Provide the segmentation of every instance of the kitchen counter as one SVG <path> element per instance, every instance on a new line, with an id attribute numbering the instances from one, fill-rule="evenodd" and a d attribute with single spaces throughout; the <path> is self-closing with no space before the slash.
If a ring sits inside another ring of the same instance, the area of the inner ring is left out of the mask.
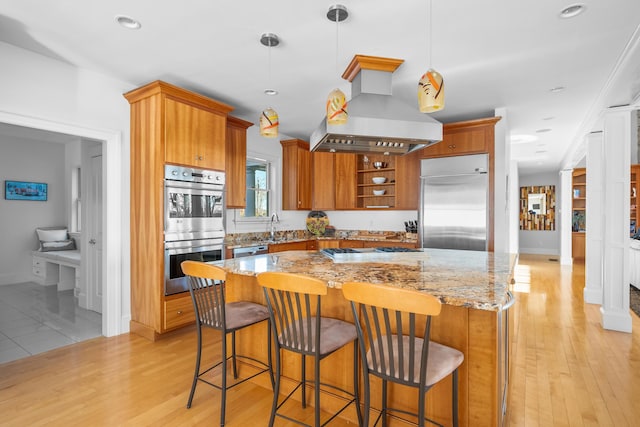
<path id="1" fill-rule="evenodd" d="M 256 279 L 257 274 L 266 271 L 279 271 L 310 275 L 326 282 L 329 290 L 322 300 L 322 315 L 353 322 L 353 316 L 349 302 L 342 296 L 341 285 L 347 281 L 364 281 L 420 290 L 433 294 L 443 302 L 441 313 L 431 320 L 431 339 L 460 350 L 466 358 L 459 369 L 459 426 L 493 426 L 504 425 L 506 408 L 513 319 L 508 308 L 514 303 L 508 290 L 517 255 L 453 250 L 427 249 L 420 252 L 385 253 L 365 252 L 359 257 L 332 260 L 319 251 L 288 251 L 213 262 L 227 271 L 227 302 L 242 300 L 266 304 L 264 294 Z M 427 393 L 427 416 L 444 425 L 451 425 L 451 380 L 445 379 Z M 349 389 L 352 383 L 352 351 L 348 346 L 332 355 L 330 363 L 333 369 L 323 369 L 320 381 Z M 238 331 L 237 352 L 264 360 L 266 351 L 267 335 L 265 327 L 253 327 Z M 282 394 L 289 394 L 300 375 L 300 359 L 284 353 Z M 417 413 L 414 390 L 403 388 L 395 390 L 389 398 L 390 406 Z M 340 408 L 342 400 L 323 395 L 322 406 L 329 410 Z M 375 378 L 372 382 L 372 406 L 378 409 L 380 384 Z M 270 390 L 270 381 L 259 376 L 250 380 Z M 357 424 L 355 415 L 346 410 L 341 416 Z"/>
<path id="2" fill-rule="evenodd" d="M 432 249 L 425 249 L 421 252 L 381 253 L 371 252 L 358 254 L 343 261 L 331 259 L 320 252 L 312 251 L 291 251 L 274 254 L 232 259 L 215 262 L 231 273 L 253 276 L 265 271 L 279 271 L 310 275 L 327 282 L 329 287 L 340 288 L 343 282 L 360 281 L 384 284 L 428 292 L 439 298 L 442 303 L 455 306 L 469 307 L 482 310 L 499 311 L 508 301 L 507 291 L 516 257 L 512 254 L 500 254 L 485 252 Z"/>

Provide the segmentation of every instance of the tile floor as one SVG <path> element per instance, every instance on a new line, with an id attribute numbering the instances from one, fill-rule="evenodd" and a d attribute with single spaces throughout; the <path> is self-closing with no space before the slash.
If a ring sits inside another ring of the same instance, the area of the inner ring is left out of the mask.
<path id="1" fill-rule="evenodd" d="M 83 309 L 78 306 L 71 290 L 58 292 L 55 286 L 44 286 L 31 282 L 0 286 L 0 364 L 92 338 L 101 336 L 101 314 Z"/>

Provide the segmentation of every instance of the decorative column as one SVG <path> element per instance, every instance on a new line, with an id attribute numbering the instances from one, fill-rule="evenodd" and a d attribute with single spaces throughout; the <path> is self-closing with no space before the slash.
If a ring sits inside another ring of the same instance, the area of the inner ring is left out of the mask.
<path id="1" fill-rule="evenodd" d="M 584 301 L 593 304 L 602 304 L 603 296 L 603 257 L 604 221 L 603 212 L 605 200 L 603 191 L 604 175 L 604 166 L 603 137 L 602 132 L 594 132 L 586 136 L 586 229 L 585 278 Z"/>
<path id="2" fill-rule="evenodd" d="M 572 202 L 572 169 L 560 170 L 560 189 L 559 193 L 560 197 L 560 225 L 560 261 L 561 265 L 572 266 Z"/>
<path id="3" fill-rule="evenodd" d="M 630 186 L 630 147 L 633 133 L 637 130 L 632 128 L 632 111 L 626 108 L 611 108 L 604 113 L 603 147 L 604 151 L 604 232 L 603 301 L 601 309 L 603 328 L 624 332 L 631 332 L 632 325 L 629 309 L 629 238 L 630 202 L 629 198 Z"/>

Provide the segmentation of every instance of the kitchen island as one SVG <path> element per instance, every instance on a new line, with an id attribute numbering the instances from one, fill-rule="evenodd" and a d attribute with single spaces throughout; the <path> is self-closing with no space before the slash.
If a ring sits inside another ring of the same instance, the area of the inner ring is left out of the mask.
<path id="1" fill-rule="evenodd" d="M 459 410 L 461 426 L 502 425 L 504 421 L 509 367 L 509 320 L 507 308 L 513 303 L 509 287 L 517 255 L 469 251 L 425 249 L 420 252 L 404 253 L 381 253 L 369 252 L 332 259 L 318 251 L 292 251 L 213 262 L 227 271 L 227 295 L 229 301 L 244 299 L 265 304 L 264 296 L 254 276 L 265 271 L 278 271 L 309 275 L 325 281 L 329 289 L 322 303 L 323 315 L 353 322 L 350 305 L 342 296 L 340 288 L 343 282 L 358 281 L 384 284 L 427 292 L 439 298 L 443 305 L 441 314 L 433 319 L 431 339 L 463 351 L 465 359 L 459 370 Z M 438 422 L 451 425 L 451 381 L 447 379 L 436 385 L 427 395 L 427 414 Z M 333 368 L 323 370 L 321 381 L 350 387 L 352 351 L 349 345 L 327 361 Z M 249 328 L 238 340 L 239 350 L 264 359 L 267 349 L 265 328 Z M 417 406 L 415 389 L 390 385 L 390 405 L 414 411 Z M 298 358 L 286 354 L 283 362 L 285 377 L 299 378 L 300 365 Z M 372 408 L 379 408 L 379 383 L 372 383 Z M 323 404 L 330 410 L 338 406 L 339 402 L 323 396 Z M 355 421 L 355 411 L 342 414 Z M 269 387 L 267 379 L 258 379 L 265 387 Z M 290 391 L 285 385 L 283 393 Z"/>

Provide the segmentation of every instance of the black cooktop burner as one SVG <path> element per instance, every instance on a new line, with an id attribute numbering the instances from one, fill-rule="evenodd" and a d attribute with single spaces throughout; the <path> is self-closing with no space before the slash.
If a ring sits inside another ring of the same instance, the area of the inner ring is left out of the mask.
<path id="1" fill-rule="evenodd" d="M 356 250 L 351 248 L 326 248 L 321 250 L 323 253 L 329 256 L 332 256 L 336 254 L 356 253 L 360 252 Z"/>
<path id="2" fill-rule="evenodd" d="M 419 250 L 411 248 L 403 247 L 376 247 L 375 250 L 377 252 L 420 252 Z"/>

